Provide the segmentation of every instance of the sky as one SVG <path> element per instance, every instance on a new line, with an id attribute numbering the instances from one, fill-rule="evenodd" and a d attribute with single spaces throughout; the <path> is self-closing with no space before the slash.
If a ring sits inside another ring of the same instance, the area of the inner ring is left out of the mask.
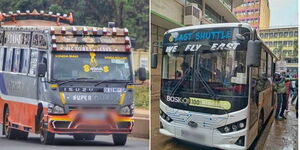
<path id="1" fill-rule="evenodd" d="M 298 0 L 269 0 L 270 8 L 270 26 L 285 26 L 298 25 Z"/>

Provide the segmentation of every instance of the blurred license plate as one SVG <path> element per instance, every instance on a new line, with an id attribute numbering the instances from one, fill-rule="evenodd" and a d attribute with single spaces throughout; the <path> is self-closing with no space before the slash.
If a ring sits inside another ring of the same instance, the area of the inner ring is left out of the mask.
<path id="1" fill-rule="evenodd" d="M 197 140 L 203 140 L 204 138 L 204 136 L 200 134 L 193 132 L 185 130 L 181 130 L 181 136 L 184 137 Z"/>
<path id="2" fill-rule="evenodd" d="M 105 113 L 85 113 L 82 115 L 83 119 L 88 120 L 105 120 L 107 116 Z"/>

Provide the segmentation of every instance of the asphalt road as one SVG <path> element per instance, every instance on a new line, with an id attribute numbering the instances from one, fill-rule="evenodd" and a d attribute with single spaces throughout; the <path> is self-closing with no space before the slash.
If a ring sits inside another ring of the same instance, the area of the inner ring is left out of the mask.
<path id="1" fill-rule="evenodd" d="M 141 139 L 129 137 L 125 146 L 116 146 L 114 145 L 112 140 L 112 136 L 100 136 L 102 135 L 96 136 L 96 137 L 95 141 L 75 141 L 72 136 L 64 135 L 57 135 L 56 138 L 55 145 L 44 145 L 40 144 L 39 137 L 39 135 L 31 134 L 30 133 L 28 140 L 9 140 L 4 137 L 6 136 L 1 135 L 0 138 L 0 150 L 97 150 L 148 150 L 149 148 L 149 140 L 147 139 Z M 2 131 L 2 126 L 1 124 L 0 130 Z"/>

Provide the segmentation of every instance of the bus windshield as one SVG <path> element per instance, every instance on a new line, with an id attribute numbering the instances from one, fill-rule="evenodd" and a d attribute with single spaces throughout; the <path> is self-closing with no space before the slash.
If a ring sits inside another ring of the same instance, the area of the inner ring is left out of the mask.
<path id="1" fill-rule="evenodd" d="M 242 41 L 238 40 L 234 35 L 241 31 L 237 28 L 230 28 L 228 29 L 200 30 L 185 31 L 166 34 L 164 41 L 163 66 L 162 84 L 163 94 L 170 95 L 182 95 L 182 93 L 190 93 L 207 94 L 211 96 L 208 98 L 216 99 L 217 96 L 247 96 L 247 83 L 246 60 L 246 40 Z M 220 33 L 218 34 L 211 34 L 213 33 Z M 204 36 L 200 36 L 204 33 Z"/>
<path id="2" fill-rule="evenodd" d="M 53 80 L 63 81 L 68 80 L 87 79 L 85 80 L 100 81 L 113 80 L 128 81 L 132 79 L 132 75 L 130 69 L 129 54 L 111 53 L 105 52 L 55 52 L 53 56 L 52 79 Z"/>

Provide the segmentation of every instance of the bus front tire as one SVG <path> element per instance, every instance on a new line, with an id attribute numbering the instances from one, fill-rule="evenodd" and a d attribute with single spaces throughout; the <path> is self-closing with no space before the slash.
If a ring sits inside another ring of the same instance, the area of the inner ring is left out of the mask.
<path id="1" fill-rule="evenodd" d="M 40 133 L 40 139 L 41 143 L 46 145 L 50 145 L 54 144 L 55 138 L 55 134 L 50 132 L 46 129 L 43 129 Z"/>
<path id="2" fill-rule="evenodd" d="M 76 140 L 94 140 L 95 139 L 95 135 L 93 134 L 77 134 L 73 135 L 73 138 Z"/>
<path id="3" fill-rule="evenodd" d="M 115 145 L 121 145 L 119 146 L 124 145 L 125 145 L 127 140 L 127 134 L 113 134 L 112 137 L 113 137 L 113 141 Z"/>
<path id="4" fill-rule="evenodd" d="M 4 115 L 4 121 L 3 126 L 6 138 L 9 139 L 16 139 L 18 134 L 17 132 L 19 131 L 15 129 L 10 127 L 10 124 L 8 119 L 9 115 L 9 111 L 8 106 L 5 110 Z"/>

